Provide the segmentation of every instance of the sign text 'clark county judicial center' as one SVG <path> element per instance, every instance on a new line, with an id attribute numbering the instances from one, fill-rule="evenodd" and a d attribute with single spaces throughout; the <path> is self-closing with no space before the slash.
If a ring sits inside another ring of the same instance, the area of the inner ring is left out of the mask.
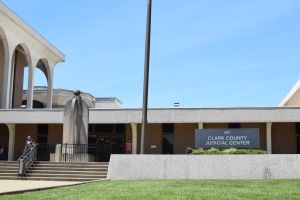
<path id="1" fill-rule="evenodd" d="M 196 148 L 210 148 L 214 147 L 219 148 L 259 148 L 259 129 L 255 128 L 251 128 L 247 129 L 198 129 L 197 128 L 195 137 L 196 144 Z"/>

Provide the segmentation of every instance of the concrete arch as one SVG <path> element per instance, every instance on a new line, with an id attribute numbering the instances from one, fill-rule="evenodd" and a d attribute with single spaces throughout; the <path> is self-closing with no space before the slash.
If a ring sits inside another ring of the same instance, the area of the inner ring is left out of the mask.
<path id="1" fill-rule="evenodd" d="M 45 58 L 41 58 L 43 59 L 39 59 L 36 64 L 35 67 L 43 72 L 47 81 L 47 88 L 50 88 L 51 88 L 50 84 L 52 79 L 51 78 L 51 73 L 50 66 L 47 59 Z M 44 94 L 39 93 L 39 96 L 33 92 L 33 98 L 32 96 L 33 101 L 32 108 L 42 108 L 35 105 L 38 105 L 33 102 L 37 101 L 40 101 L 44 104 L 42 105 L 47 105 L 48 108 L 48 102 L 51 97 L 48 95 L 53 95 L 47 91 L 50 90 L 48 89 L 47 89 L 46 94 L 46 99 Z M 28 95 L 30 95 L 29 93 Z M 28 103 L 27 105 L 29 105 Z"/>
<path id="2" fill-rule="evenodd" d="M 20 43 L 14 47 L 14 54 L 16 50 L 24 51 L 22 53 L 25 55 L 27 63 L 26 63 L 28 67 L 33 67 L 32 59 L 30 51 L 28 45 L 25 43 Z"/>
<path id="3" fill-rule="evenodd" d="M 44 74 L 47 80 L 49 79 L 49 76 L 51 76 L 49 63 L 47 59 L 45 58 L 41 58 L 43 59 L 39 59 L 36 65 L 36 67 L 40 69 Z"/>
<path id="4" fill-rule="evenodd" d="M 6 35 L 3 28 L 0 25 L 0 108 L 4 108 L 5 106 L 4 104 L 5 100 L 4 100 L 6 96 L 5 91 L 5 73 L 5 69 L 8 64 L 9 56 L 9 49 L 7 41 Z"/>
<path id="5" fill-rule="evenodd" d="M 12 57 L 11 71 L 11 75 L 10 86 L 11 84 L 10 91 L 10 104 L 12 108 L 20 108 L 22 105 L 23 81 L 24 83 L 24 68 L 27 67 L 32 70 L 33 66 L 32 64 L 32 60 L 28 46 L 24 43 L 21 43 L 16 46 L 15 46 Z M 29 75 L 29 79 L 32 79 L 31 75 L 30 77 Z"/>

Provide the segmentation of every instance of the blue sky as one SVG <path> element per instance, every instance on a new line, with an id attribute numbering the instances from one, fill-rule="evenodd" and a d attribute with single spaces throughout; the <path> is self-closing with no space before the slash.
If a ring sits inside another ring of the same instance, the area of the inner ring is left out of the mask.
<path id="1" fill-rule="evenodd" d="M 296 0 L 190 0 L 153 0 L 151 52 L 149 92 L 149 107 L 172 107 L 174 102 L 180 102 L 181 107 L 215 107 L 250 106 L 276 106 L 300 77 L 300 1 Z M 61 1 L 45 0 L 3 0 L 3 2 L 46 38 L 66 55 L 66 62 L 56 65 L 54 88 L 79 89 L 99 97 L 112 96 L 118 97 L 124 103 L 124 107 L 142 107 L 142 97 L 145 36 L 146 8 L 146 0 L 91 0 L 83 1 L 65 0 Z M 45 85 L 45 78 L 38 73 L 35 81 L 36 85 Z"/>

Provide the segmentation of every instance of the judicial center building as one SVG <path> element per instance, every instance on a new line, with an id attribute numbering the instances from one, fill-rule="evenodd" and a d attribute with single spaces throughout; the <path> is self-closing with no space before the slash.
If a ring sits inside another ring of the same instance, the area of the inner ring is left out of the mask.
<path id="1" fill-rule="evenodd" d="M 63 144 L 64 108 L 67 102 L 74 97 L 71 90 L 53 88 L 53 82 L 55 74 L 55 66 L 65 60 L 65 55 L 45 38 L 3 4 L 0 4 L 0 144 L 4 150 L 2 160 L 16 160 L 23 152 L 25 139 L 29 135 L 44 148 L 44 154 L 50 153 L 42 159 L 51 160 L 57 146 Z M 148 124 L 144 150 L 146 154 L 184 154 L 187 147 L 196 148 L 196 133 L 203 133 L 199 130 L 226 130 L 238 133 L 247 130 L 256 130 L 258 143 L 255 148 L 265 150 L 270 154 L 300 154 L 300 81 L 291 89 L 277 107 L 242 107 L 220 108 L 185 108 L 177 107 L 148 109 Z M 94 161 L 108 161 L 111 154 L 139 154 L 141 143 L 141 132 L 142 112 L 141 108 L 131 109 L 124 108 L 122 102 L 116 97 L 95 97 L 91 94 L 82 92 L 81 97 L 88 106 L 88 144 L 81 144 L 100 148 L 99 154 L 94 154 Z M 48 85 L 43 87 L 33 85 L 36 70 L 40 70 L 44 74 Z M 24 73 L 25 69 L 29 73 Z"/>

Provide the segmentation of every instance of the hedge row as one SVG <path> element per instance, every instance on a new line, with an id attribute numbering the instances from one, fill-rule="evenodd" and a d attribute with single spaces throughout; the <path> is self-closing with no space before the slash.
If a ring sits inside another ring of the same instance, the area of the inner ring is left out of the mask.
<path id="1" fill-rule="evenodd" d="M 228 154 L 264 154 L 268 153 L 264 150 L 256 149 L 238 149 L 234 148 L 224 149 L 211 148 L 209 149 L 194 149 L 192 150 L 192 154 L 198 154 L 211 155 Z"/>

